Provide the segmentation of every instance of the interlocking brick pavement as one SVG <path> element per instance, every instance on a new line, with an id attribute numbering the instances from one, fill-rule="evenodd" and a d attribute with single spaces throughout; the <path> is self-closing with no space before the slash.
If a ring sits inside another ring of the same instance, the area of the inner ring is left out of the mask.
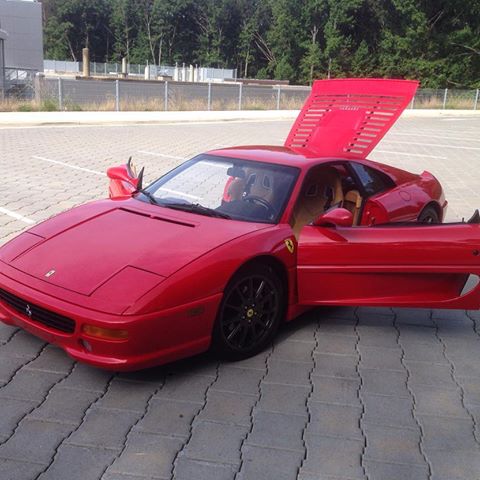
<path id="1" fill-rule="evenodd" d="M 0 325 L 0 478 L 7 480 L 137 480 L 154 479 L 302 480 L 480 479 L 480 312 L 377 308 L 324 308 L 311 311 L 282 329 L 273 346 L 254 358 L 238 363 L 220 362 L 210 354 L 137 373 L 119 374 L 106 372 L 73 362 L 62 351 L 12 327 Z M 146 181 L 152 180 L 187 158 L 208 149 L 237 144 L 280 144 L 290 128 L 287 121 L 169 125 L 0 128 L 0 167 L 3 173 L 1 207 L 37 222 L 78 204 L 107 196 L 106 168 L 125 161 L 130 155 L 146 169 Z M 442 181 L 449 204 L 447 221 L 468 217 L 480 204 L 480 119 L 462 117 L 443 119 L 401 119 L 371 157 L 416 172 L 428 169 Z M 0 244 L 27 228 L 26 223 L 0 212 Z"/>

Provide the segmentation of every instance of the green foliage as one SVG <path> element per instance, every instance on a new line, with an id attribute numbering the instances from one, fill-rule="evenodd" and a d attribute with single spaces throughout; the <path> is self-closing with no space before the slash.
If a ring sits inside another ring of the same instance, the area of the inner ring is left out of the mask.
<path id="1" fill-rule="evenodd" d="M 82 107 L 78 104 L 70 101 L 66 101 L 68 102 L 65 102 L 65 107 L 64 107 L 66 111 L 77 111 L 75 112 L 83 111 Z"/>
<path id="2" fill-rule="evenodd" d="M 18 105 L 17 110 L 19 112 L 30 112 L 34 111 L 33 107 L 31 103 L 30 104 L 26 103 L 23 103 Z"/>
<path id="3" fill-rule="evenodd" d="M 40 107 L 40 111 L 44 111 L 49 112 L 58 111 L 58 103 L 56 100 L 52 99 L 45 99 L 41 102 Z"/>
<path id="4" fill-rule="evenodd" d="M 316 78 L 356 76 L 368 76 L 418 78 L 424 86 L 433 88 L 454 87 L 477 88 L 480 84 L 480 0 L 342 0 L 43 0 L 44 16 L 45 52 L 46 58 L 81 60 L 82 48 L 89 46 L 92 62 L 119 61 L 125 56 L 130 63 L 195 64 L 205 66 L 238 68 L 238 76 L 285 79 L 295 83 L 310 83 Z"/>

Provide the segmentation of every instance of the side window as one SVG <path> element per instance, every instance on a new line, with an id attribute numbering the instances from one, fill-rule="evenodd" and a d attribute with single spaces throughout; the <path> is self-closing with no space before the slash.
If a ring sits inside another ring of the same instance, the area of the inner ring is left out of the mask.
<path id="1" fill-rule="evenodd" d="M 359 178 L 368 196 L 374 195 L 381 192 L 393 187 L 394 185 L 393 181 L 387 176 L 381 172 L 374 169 L 361 164 L 352 162 L 351 165 L 355 171 Z"/>

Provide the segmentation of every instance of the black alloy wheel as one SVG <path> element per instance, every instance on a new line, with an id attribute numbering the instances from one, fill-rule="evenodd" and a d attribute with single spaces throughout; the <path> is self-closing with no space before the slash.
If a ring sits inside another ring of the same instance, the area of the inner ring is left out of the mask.
<path id="1" fill-rule="evenodd" d="M 231 280 L 226 288 L 213 331 L 213 346 L 224 356 L 231 359 L 240 359 L 249 357 L 263 350 L 273 337 L 284 314 L 284 289 L 282 283 L 272 268 L 263 264 L 254 264 L 241 269 Z"/>
<path id="2" fill-rule="evenodd" d="M 421 223 L 432 224 L 436 224 L 440 223 L 440 219 L 438 214 L 435 208 L 431 206 L 428 206 L 421 212 L 418 218 L 418 222 Z"/>

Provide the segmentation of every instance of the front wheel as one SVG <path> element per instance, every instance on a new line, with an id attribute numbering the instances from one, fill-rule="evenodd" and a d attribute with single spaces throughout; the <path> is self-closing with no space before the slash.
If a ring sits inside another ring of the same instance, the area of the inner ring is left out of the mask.
<path id="1" fill-rule="evenodd" d="M 273 269 L 265 264 L 248 265 L 235 274 L 225 290 L 213 331 L 213 346 L 222 356 L 232 359 L 243 359 L 254 355 L 263 350 L 272 339 L 284 314 L 284 289 L 282 283 Z"/>

